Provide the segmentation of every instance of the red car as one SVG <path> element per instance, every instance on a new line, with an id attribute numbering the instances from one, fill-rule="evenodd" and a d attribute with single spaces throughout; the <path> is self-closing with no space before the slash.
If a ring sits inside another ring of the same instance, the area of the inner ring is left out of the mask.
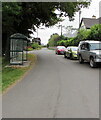
<path id="1" fill-rule="evenodd" d="M 62 54 L 63 55 L 66 48 L 63 46 L 57 46 L 55 53 L 59 55 L 60 54 Z"/>

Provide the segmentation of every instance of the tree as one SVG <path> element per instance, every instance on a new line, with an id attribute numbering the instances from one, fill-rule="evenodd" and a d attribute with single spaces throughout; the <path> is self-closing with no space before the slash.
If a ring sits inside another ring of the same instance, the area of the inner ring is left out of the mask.
<path id="1" fill-rule="evenodd" d="M 58 34 L 55 34 L 51 35 L 51 36 L 48 43 L 49 46 L 57 46 L 57 43 L 61 38 Z"/>
<path id="2" fill-rule="evenodd" d="M 89 37 L 89 39 L 96 40 L 97 40 L 101 41 L 101 24 L 97 24 L 91 27 L 91 31 Z"/>
<path id="3" fill-rule="evenodd" d="M 3 39 L 3 49 L 4 53 L 6 48 L 6 51 L 8 51 L 6 45 L 7 47 L 9 43 L 8 40 L 9 36 L 14 33 L 17 32 L 24 34 L 28 36 L 29 34 L 28 29 L 33 28 L 33 30 L 35 30 L 35 26 L 40 26 L 40 24 L 45 25 L 47 27 L 54 25 L 58 22 L 61 21 L 61 16 L 68 16 L 70 19 L 71 21 L 74 16 L 75 12 L 76 12 L 82 7 L 86 7 L 91 3 L 85 2 L 62 2 L 32 2 L 34 3 L 28 2 L 14 2 L 6 3 L 8 2 L 3 2 L 2 5 L 2 17 Z M 55 11 L 57 9 L 62 12 L 61 13 L 59 17 L 57 17 L 57 13 L 56 15 Z"/>
<path id="4" fill-rule="evenodd" d="M 77 35 L 77 39 L 81 41 L 89 38 L 89 37 L 91 30 L 89 29 L 90 30 L 84 29 L 80 29 L 82 30 L 79 30 Z"/>
<path id="5" fill-rule="evenodd" d="M 17 23 L 18 25 L 21 20 L 18 18 L 21 13 L 21 8 L 18 3 L 12 3 L 14 2 L 10 3 L 3 3 L 2 6 L 2 53 L 5 53 L 6 54 L 6 58 L 9 59 L 9 36 L 14 33 L 17 32 L 16 28 L 15 27 Z"/>

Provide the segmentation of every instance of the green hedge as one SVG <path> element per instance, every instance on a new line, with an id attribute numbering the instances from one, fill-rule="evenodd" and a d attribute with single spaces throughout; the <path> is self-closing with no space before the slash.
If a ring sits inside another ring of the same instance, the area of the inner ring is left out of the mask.
<path id="1" fill-rule="evenodd" d="M 78 32 L 76 37 L 72 38 L 66 38 L 65 40 L 65 37 L 61 37 L 63 38 L 59 40 L 58 38 L 58 41 L 54 39 L 55 40 L 51 42 L 55 43 L 53 42 L 55 41 L 56 42 L 58 43 L 52 45 L 55 46 L 61 45 L 66 47 L 69 46 L 78 46 L 79 42 L 85 40 L 96 40 L 101 41 L 101 24 L 97 24 L 93 26 L 92 25 L 91 29 L 80 29 Z"/>
<path id="2" fill-rule="evenodd" d="M 91 40 L 97 40 L 101 41 L 101 24 L 97 24 L 93 26 L 92 25 L 91 29 L 86 30 L 88 29 L 83 29 L 79 30 L 77 36 L 73 38 L 69 38 L 68 40 L 60 40 L 58 43 L 58 45 L 63 45 L 67 47 L 68 46 L 78 46 L 79 42 L 84 40 L 88 40 L 86 39 Z"/>
<path id="3" fill-rule="evenodd" d="M 32 43 L 31 47 L 34 49 L 41 49 L 42 46 L 37 43 Z"/>

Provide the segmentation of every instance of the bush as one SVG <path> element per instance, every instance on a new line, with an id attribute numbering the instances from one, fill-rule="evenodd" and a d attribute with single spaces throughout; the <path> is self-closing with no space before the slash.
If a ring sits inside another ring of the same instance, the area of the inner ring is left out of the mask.
<path id="1" fill-rule="evenodd" d="M 59 37 L 62 38 L 57 41 L 56 40 L 55 38 L 52 42 L 52 40 L 51 38 L 49 42 L 53 43 L 51 44 L 50 45 L 54 46 L 58 45 L 62 45 L 66 47 L 71 46 L 78 46 L 79 42 L 84 40 L 88 40 L 86 39 L 91 40 L 100 40 L 101 42 L 101 24 L 97 24 L 93 26 L 92 25 L 91 29 L 80 29 L 78 32 L 76 37 L 72 38 L 68 38 L 61 36 L 63 37 Z M 57 44 L 54 44 L 55 43 Z"/>
<path id="2" fill-rule="evenodd" d="M 51 35 L 49 40 L 48 45 L 51 47 L 57 46 L 57 42 L 60 41 L 60 36 L 58 34 L 55 34 Z"/>
<path id="3" fill-rule="evenodd" d="M 26 49 L 29 51 L 32 51 L 33 49 L 34 48 L 30 47 Z"/>
<path id="4" fill-rule="evenodd" d="M 65 46 L 65 40 L 62 40 L 58 42 L 56 43 L 61 46 Z"/>
<path id="5" fill-rule="evenodd" d="M 41 45 L 40 45 L 37 43 L 32 43 L 31 47 L 34 49 L 41 49 Z"/>
<path id="6" fill-rule="evenodd" d="M 34 49 L 30 46 L 28 46 L 27 49 L 28 51 L 32 51 Z"/>
<path id="7" fill-rule="evenodd" d="M 89 37 L 89 39 L 96 40 L 97 40 L 101 41 L 101 24 L 97 24 L 91 27 L 91 31 Z"/>

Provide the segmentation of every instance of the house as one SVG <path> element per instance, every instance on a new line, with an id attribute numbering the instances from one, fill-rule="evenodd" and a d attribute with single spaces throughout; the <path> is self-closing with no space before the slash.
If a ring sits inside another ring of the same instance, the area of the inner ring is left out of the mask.
<path id="1" fill-rule="evenodd" d="M 32 42 L 39 43 L 37 44 L 41 45 L 41 39 L 39 38 L 34 38 L 33 37 Z"/>
<path id="2" fill-rule="evenodd" d="M 79 29 L 83 29 L 81 28 L 86 29 L 90 29 L 93 25 L 97 24 L 101 24 L 101 17 L 97 19 L 96 18 L 95 16 L 92 16 L 92 18 L 82 18 L 79 28 Z"/>

